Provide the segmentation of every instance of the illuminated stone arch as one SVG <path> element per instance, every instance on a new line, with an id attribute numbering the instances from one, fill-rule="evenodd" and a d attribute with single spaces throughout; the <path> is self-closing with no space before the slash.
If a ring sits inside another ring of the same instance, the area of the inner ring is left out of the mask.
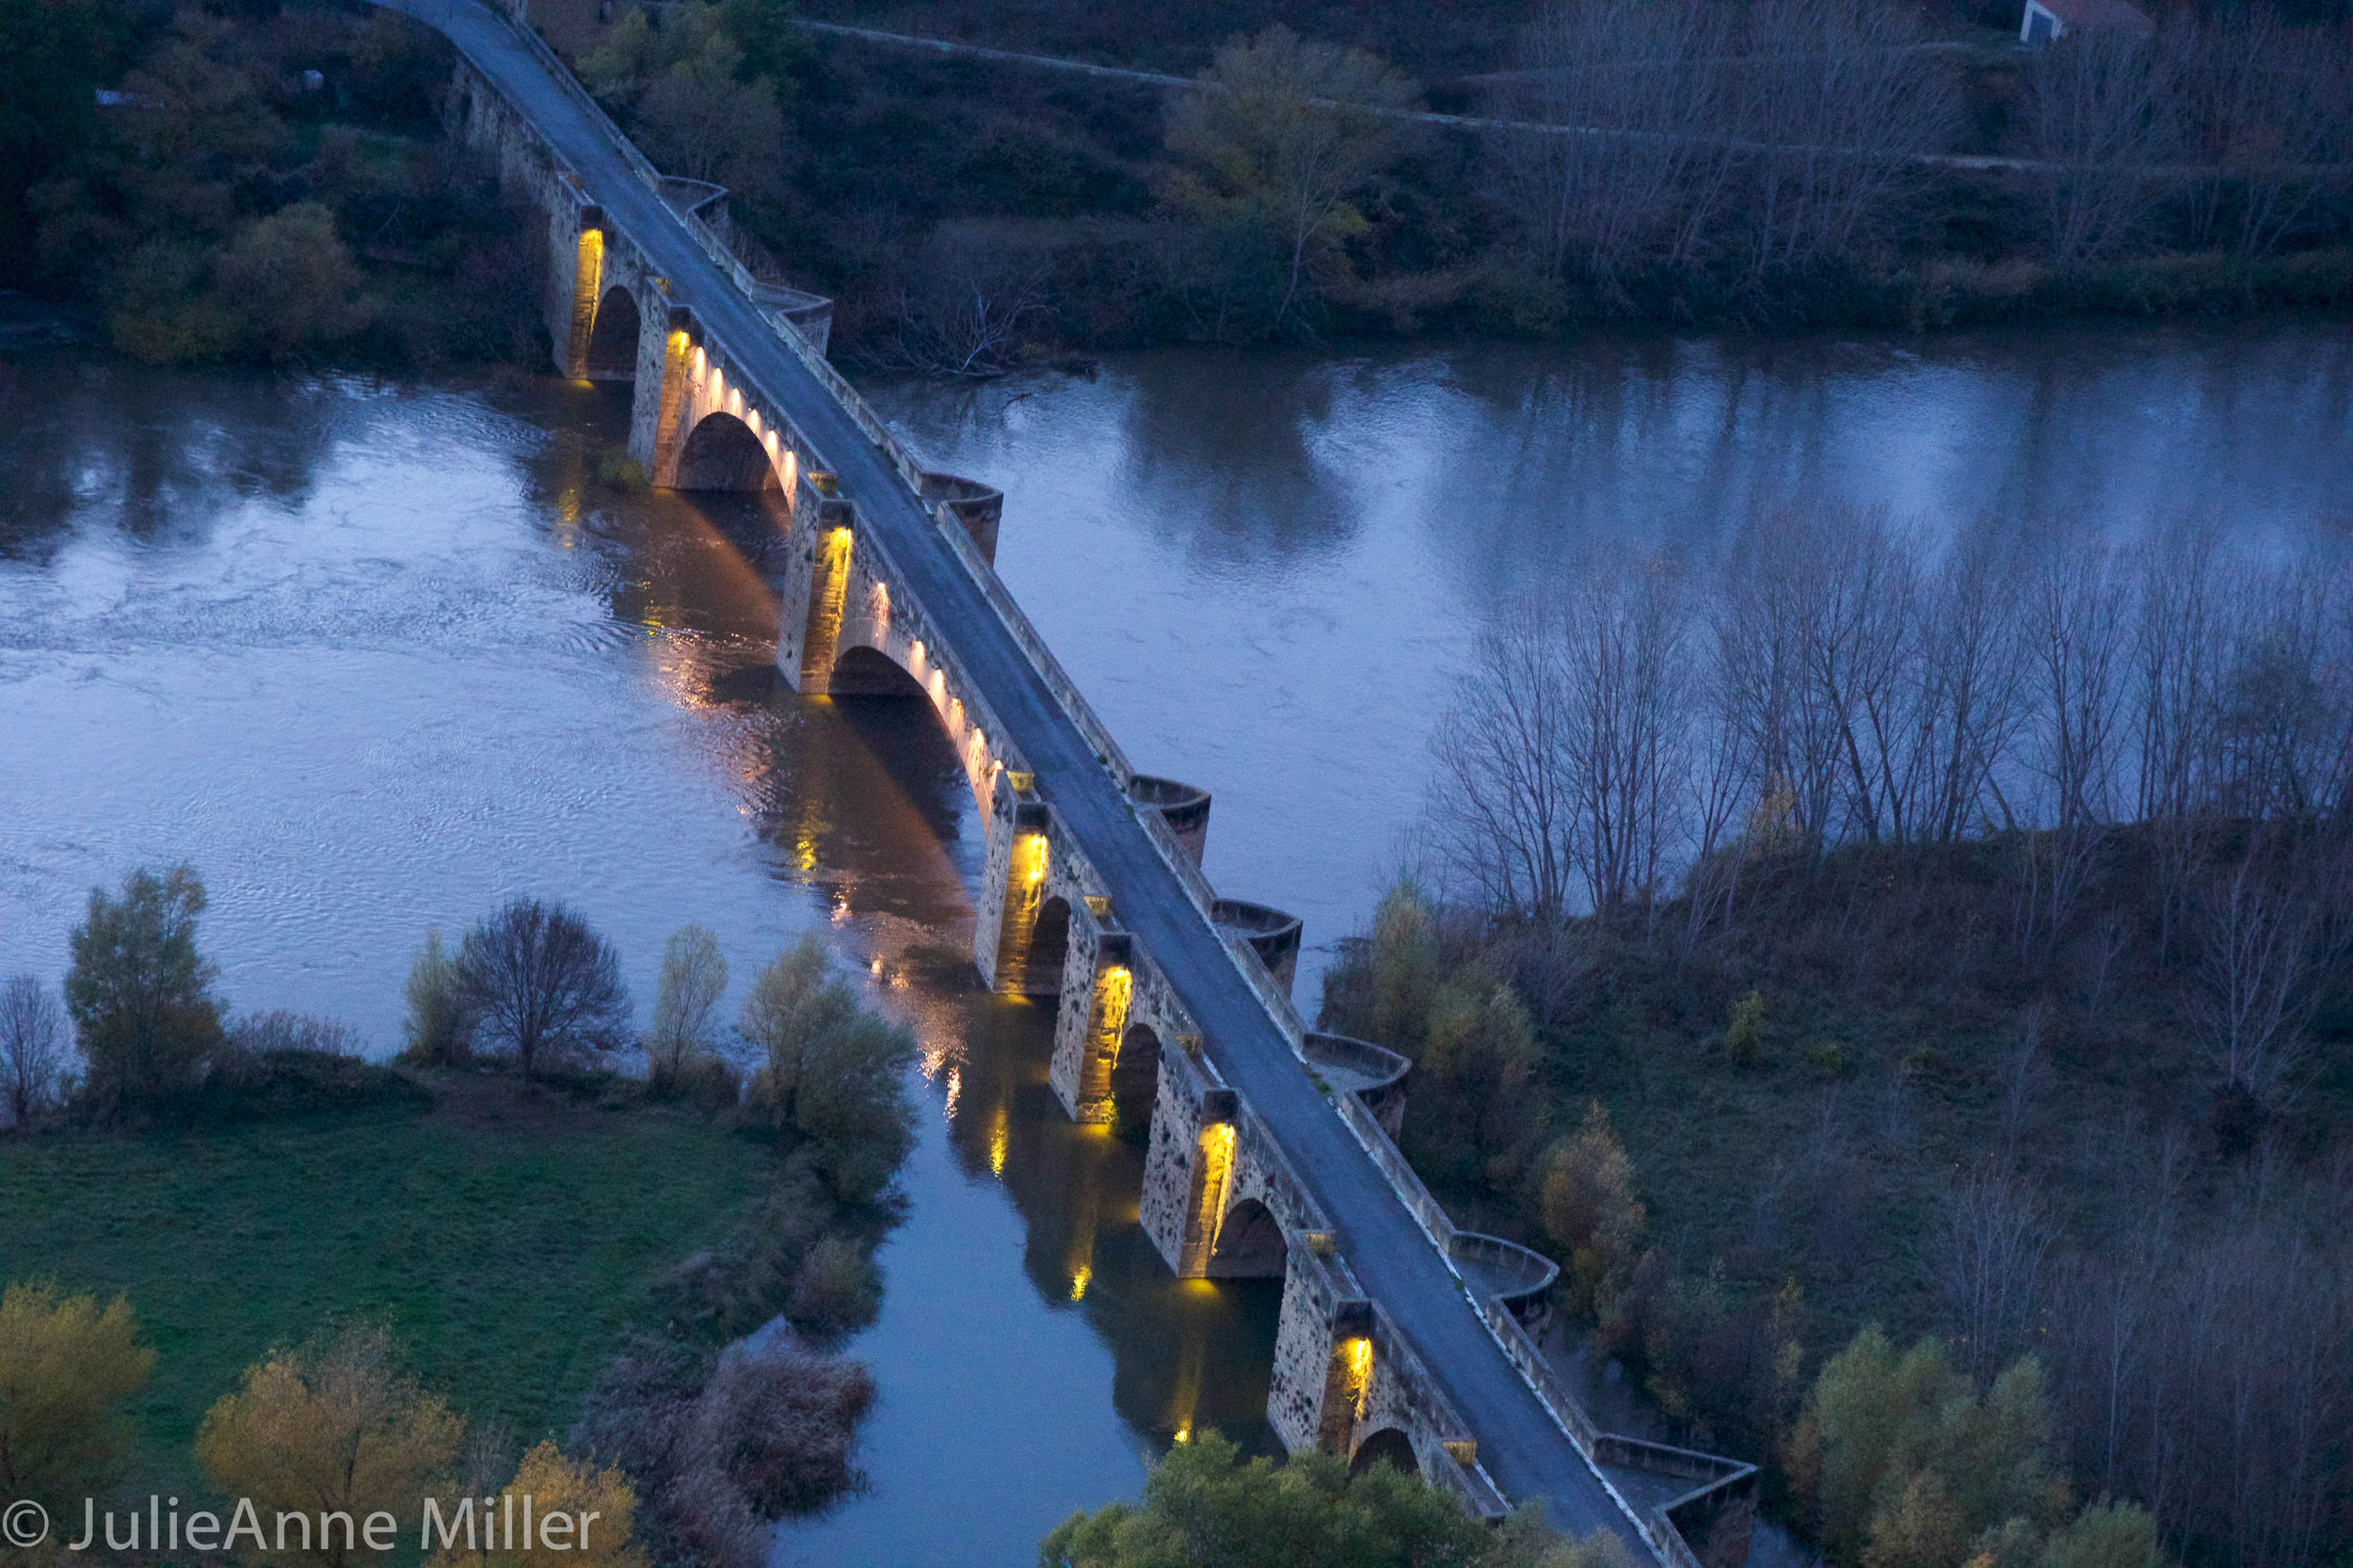
<path id="1" fill-rule="evenodd" d="M 616 285 L 606 290 L 598 303 L 584 358 L 584 375 L 591 380 L 634 380 L 637 371 L 642 326 L 641 313 L 632 291 L 626 286 Z"/>
<path id="2" fill-rule="evenodd" d="M 680 449 L 676 488 L 681 490 L 770 491 L 783 488 L 770 455 L 762 441 L 743 420 L 724 411 L 712 411 L 696 424 Z"/>
<path id="3" fill-rule="evenodd" d="M 929 701 L 928 695 L 915 677 L 894 659 L 867 644 L 855 644 L 842 648 L 830 674 L 828 692 L 835 696 L 862 696 Z"/>
<path id="4" fill-rule="evenodd" d="M 1160 1066 L 1160 1039 L 1150 1026 L 1137 1022 L 1127 1029 L 1111 1074 L 1111 1092 L 1113 1107 L 1113 1125 L 1122 1137 L 1139 1141 L 1147 1130 L 1157 1102 Z"/>
<path id="5" fill-rule="evenodd" d="M 1032 930 L 1027 956 L 1024 991 L 1028 996 L 1059 999 L 1063 990 L 1064 968 L 1068 953 L 1072 910 L 1067 899 L 1058 894 L 1042 901 Z"/>

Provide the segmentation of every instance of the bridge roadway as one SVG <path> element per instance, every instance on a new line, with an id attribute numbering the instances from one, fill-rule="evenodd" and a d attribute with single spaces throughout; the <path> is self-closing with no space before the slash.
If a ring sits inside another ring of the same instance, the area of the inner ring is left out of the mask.
<path id="1" fill-rule="evenodd" d="M 893 466 L 626 162 L 609 132 L 567 93 L 502 16 L 473 0 L 376 0 L 440 29 L 571 162 L 594 200 L 668 276 L 674 300 L 692 307 L 746 375 L 783 408 L 813 449 L 830 463 L 861 527 L 875 532 L 936 627 L 953 629 L 956 654 L 1038 779 L 1038 786 L 1112 890 L 1117 916 L 1155 957 L 1203 1030 L 1209 1058 L 1273 1132 L 1338 1231 L 1338 1243 L 1362 1284 L 1420 1356 L 1476 1435 L 1478 1461 L 1513 1503 L 1542 1498 L 1556 1528 L 1577 1536 L 1609 1528 L 1646 1562 L 1656 1559 L 1589 1464 L 1507 1358 L 1430 1240 L 1319 1090 L 1132 812 L 1128 800 L 1053 696 Z"/>

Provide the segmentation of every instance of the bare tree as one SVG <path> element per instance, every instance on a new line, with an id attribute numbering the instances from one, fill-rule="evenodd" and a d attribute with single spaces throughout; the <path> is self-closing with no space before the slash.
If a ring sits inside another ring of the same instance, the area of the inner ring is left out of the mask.
<path id="1" fill-rule="evenodd" d="M 1553 922 L 1569 909 L 1576 870 L 1572 844 L 1577 807 L 1563 765 L 1569 698 L 1559 648 L 1559 616 L 1531 600 L 1510 609 L 1481 637 L 1472 670 L 1457 686 L 1457 701 L 1441 719 L 1432 740 L 1437 766 L 1432 801 L 1434 852 L 1450 879 L 1490 909 Z"/>
<path id="2" fill-rule="evenodd" d="M 2332 197 L 2342 200 L 2348 153 L 2347 78 L 2353 77 L 2353 45 L 2342 28 L 2288 26 L 2270 6 L 2254 4 L 2170 18 L 2160 35 L 2172 104 L 2186 152 L 2196 165 L 2217 171 L 2191 186 L 2184 202 L 2192 242 L 2202 248 L 2226 248 L 2249 257 L 2272 253 L 2285 236 L 2317 217 Z"/>
<path id="3" fill-rule="evenodd" d="M 2102 260 L 2138 237 L 2166 189 L 2158 168 L 2176 153 L 2163 55 L 2124 29 L 2089 28 L 2070 34 L 2041 50 L 2024 77 L 2023 116 L 2027 153 L 2048 167 L 2041 174 L 2046 255 L 2055 267 L 2073 267 Z"/>
<path id="4" fill-rule="evenodd" d="M 2240 1091 L 2265 1104 L 2276 1104 L 2293 1089 L 2292 1077 L 2307 1048 L 2306 1029 L 2324 998 L 2345 947 L 2343 849 L 2331 854 L 2299 843 L 2252 848 L 2236 866 L 2217 874 L 2197 912 L 2197 967 L 2186 1007 L 2197 1037 L 2228 1090 Z"/>
<path id="5" fill-rule="evenodd" d="M 1647 906 L 1662 886 L 1666 857 L 1679 837 L 1678 798 L 1673 784 L 1685 769 L 1683 647 L 1685 616 L 1678 591 L 1656 567 L 1633 578 L 1593 582 L 1570 600 L 1562 639 L 1565 707 L 1562 765 L 1575 823 L 1571 857 L 1581 872 L 1590 906 L 1596 915 L 1613 916 L 1634 905 Z"/>
<path id="6" fill-rule="evenodd" d="M 1962 1366 L 1982 1388 L 2013 1358 L 2035 1314 L 2054 1230 L 2042 1200 L 2017 1177 L 1991 1167 L 1979 1167 L 1957 1180 L 1931 1229 L 1929 1241 L 1930 1266 L 1954 1332 L 1955 1347 Z"/>
<path id="7" fill-rule="evenodd" d="M 23 1128 L 52 1104 L 65 1063 L 66 1029 L 63 1009 L 48 986 L 33 974 L 17 974 L 0 987 L 0 1102 L 8 1109 L 9 1125 Z"/>
<path id="8" fill-rule="evenodd" d="M 892 366 L 929 374 L 981 377 L 1003 375 L 1019 362 L 1022 333 L 1034 330 L 1048 310 L 1053 258 L 1043 238 L 1004 222 L 941 224 L 923 243 L 897 289 L 890 340 L 878 357 Z"/>
<path id="9" fill-rule="evenodd" d="M 485 1036 L 512 1043 L 526 1077 L 547 1057 L 615 1049 L 627 1027 L 631 1008 L 615 951 L 567 906 L 518 896 L 466 935 L 456 959 L 459 991 Z"/>
<path id="10" fill-rule="evenodd" d="M 696 1052 L 708 1048 L 710 1019 L 727 985 L 728 968 L 712 932 L 692 923 L 673 933 L 666 942 L 654 1011 L 653 1027 L 647 1043 L 650 1080 L 658 1083 L 675 1081 Z"/>
<path id="11" fill-rule="evenodd" d="M 1994 776 L 2010 757 L 2021 722 L 2022 663 L 2017 622 L 2018 577 L 2015 555 L 1993 526 L 1979 526 L 1957 541 L 1926 588 L 1922 622 L 1920 677 L 1921 794 L 1914 833 L 1921 839 L 1948 843 L 1975 830 L 2001 802 Z"/>

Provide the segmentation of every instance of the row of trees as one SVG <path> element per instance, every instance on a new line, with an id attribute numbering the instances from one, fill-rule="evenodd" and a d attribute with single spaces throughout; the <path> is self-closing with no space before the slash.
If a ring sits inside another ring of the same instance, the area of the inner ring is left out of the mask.
<path id="1" fill-rule="evenodd" d="M 2154 40 L 2088 28 L 2031 53 L 1933 37 L 1915 9 L 1856 0 L 1753 0 L 1738 6 L 1650 6 L 1636 0 L 1551 0 L 1524 33 L 1512 69 L 1482 77 L 1479 115 L 1439 126 L 1420 116 L 1421 89 L 1376 54 L 1273 29 L 1218 49 L 1195 89 L 1169 93 L 1158 120 L 1102 87 L 1080 115 L 1042 88 L 1019 114 L 1048 120 L 1027 136 L 930 65 L 851 77 L 856 104 L 812 70 L 784 100 L 782 152 L 725 152 L 766 195 L 738 207 L 798 273 L 840 296 L 844 346 L 897 368 L 992 375 L 1043 342 L 1111 346 L 1182 336 L 1229 342 L 1449 322 L 1526 333 L 1591 315 L 1930 322 L 2106 304 L 2334 297 L 2353 234 L 2353 39 L 2340 24 L 2289 23 L 2265 6 L 2168 10 Z M 616 38 L 674 37 L 676 58 L 614 43 L 583 61 L 591 82 L 666 164 L 696 163 L 737 144 L 664 110 L 660 94 L 686 65 L 689 36 L 724 35 L 724 22 L 624 23 Z M 818 65 L 855 72 L 866 61 L 830 41 Z"/>
<path id="2" fill-rule="evenodd" d="M 110 6 L 80 0 L 0 0 L 0 40 L 28 63 L 26 83 L 0 99 L 0 280 L 91 312 L 119 347 L 148 360 L 354 359 L 427 364 L 457 358 L 523 358 L 533 340 L 533 261 L 527 230 L 501 201 L 488 168 L 431 135 L 436 93 L 450 69 L 447 49 L 418 24 L 391 12 L 349 13 L 323 7 Z"/>
<path id="3" fill-rule="evenodd" d="M 1829 508 L 1765 514 L 1742 531 L 1720 573 L 1695 583 L 1665 565 L 1594 578 L 1500 620 L 1438 730 L 1430 848 L 1449 889 L 1490 911 L 1551 927 L 1575 911 L 1654 921 L 1679 885 L 1685 946 L 1735 917 L 1758 864 L 1814 864 L 1843 844 L 1944 845 L 1992 838 L 2016 860 L 2007 934 L 2013 952 L 2040 963 L 2083 932 L 2086 890 L 2114 856 L 2126 824 L 2153 896 L 2155 950 L 2181 961 L 2184 1007 L 2223 1085 L 2269 1103 L 2292 1091 L 2310 1022 L 2353 935 L 2353 581 L 2336 556 L 2260 559 L 2201 530 L 2169 531 L 2128 550 L 2089 536 L 2029 537 L 1989 526 L 1964 535 L 1937 556 L 1884 514 Z"/>
<path id="4" fill-rule="evenodd" d="M 1741 7 L 1651 7 L 1635 0 L 1556 0 L 1526 35 L 1517 64 L 1495 88 L 1495 112 L 1526 121 L 1587 128 L 1592 135 L 1498 132 L 1497 165 L 1543 266 L 1618 295 L 1645 275 L 1730 271 L 1751 286 L 1820 266 L 1881 267 L 1917 243 L 1910 237 L 1961 206 L 1965 171 L 1948 155 L 1977 149 L 1961 72 L 1910 10 L 1847 0 L 1766 0 Z M 2150 247 L 2255 256 L 2343 235 L 2353 158 L 2353 53 L 2342 29 L 2288 26 L 2268 8 L 2249 6 L 2210 15 L 2169 13 L 2153 42 L 2121 29 L 2086 29 L 2041 51 L 2017 70 L 2015 91 L 1998 104 L 2009 128 L 1988 148 L 2025 161 L 2004 178 L 2035 253 L 2056 269 L 2080 267 Z"/>

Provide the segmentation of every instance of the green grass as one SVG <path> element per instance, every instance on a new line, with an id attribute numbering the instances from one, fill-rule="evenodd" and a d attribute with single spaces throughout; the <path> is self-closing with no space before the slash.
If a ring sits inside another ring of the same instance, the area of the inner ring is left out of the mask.
<path id="1" fill-rule="evenodd" d="M 158 1363 L 135 1413 L 141 1432 L 135 1474 L 165 1480 L 190 1473 L 189 1444 L 204 1411 L 271 1345 L 299 1340 L 334 1315 L 360 1314 L 389 1322 L 424 1383 L 476 1420 L 503 1416 L 521 1442 L 568 1427 L 578 1399 L 611 1354 L 623 1322 L 648 1320 L 648 1287 L 680 1258 L 719 1240 L 769 1174 L 767 1152 L 689 1111 L 635 1105 L 606 1109 L 504 1079 L 455 1078 L 440 1085 L 433 1107 L 147 1135 L 76 1131 L 0 1140 L 0 1283 L 49 1277 L 72 1289 L 128 1294 Z"/>

